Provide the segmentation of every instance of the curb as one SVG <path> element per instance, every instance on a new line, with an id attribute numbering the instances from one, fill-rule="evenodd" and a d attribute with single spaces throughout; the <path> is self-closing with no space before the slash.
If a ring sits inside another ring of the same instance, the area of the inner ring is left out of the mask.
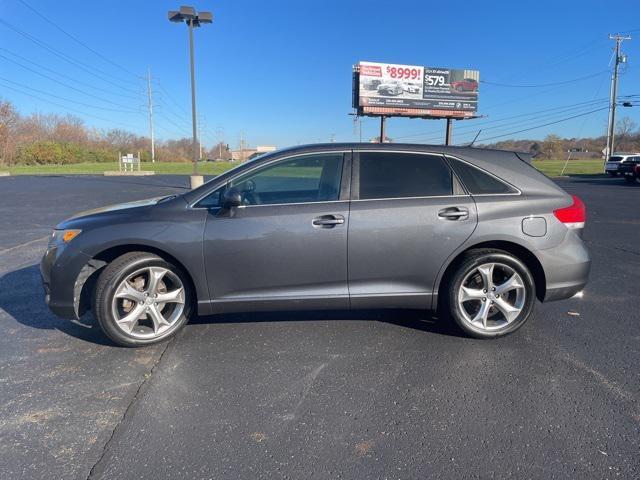
<path id="1" fill-rule="evenodd" d="M 146 176 L 155 175 L 155 171 L 132 171 L 128 172 L 120 171 L 105 171 L 103 176 Z"/>

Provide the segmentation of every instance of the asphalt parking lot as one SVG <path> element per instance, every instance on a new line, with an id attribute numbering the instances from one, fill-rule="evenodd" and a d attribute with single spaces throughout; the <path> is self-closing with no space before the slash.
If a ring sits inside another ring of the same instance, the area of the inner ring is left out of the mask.
<path id="1" fill-rule="evenodd" d="M 55 318 L 45 306 L 37 267 L 52 226 L 72 213 L 110 203 L 184 191 L 188 178 L 175 176 L 127 178 L 50 176 L 0 178 L 0 479 L 321 478 L 541 478 L 640 478 L 640 188 L 618 179 L 577 178 L 558 181 L 586 202 L 589 217 L 585 234 L 594 262 L 584 298 L 538 305 L 536 317 L 515 334 L 499 340 L 483 341 L 465 338 L 443 321 L 421 312 L 354 312 L 229 315 L 196 319 L 170 342 L 141 350 L 114 347 L 92 326 L 90 316 L 77 324 Z"/>

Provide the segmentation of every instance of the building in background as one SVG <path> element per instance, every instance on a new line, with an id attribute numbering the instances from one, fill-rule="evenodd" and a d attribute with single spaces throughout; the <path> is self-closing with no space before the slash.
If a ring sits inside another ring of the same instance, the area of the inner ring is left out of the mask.
<path id="1" fill-rule="evenodd" d="M 244 148 L 232 151 L 232 160 L 235 161 L 243 162 L 260 155 L 274 151 L 278 148 L 274 145 L 259 145 L 254 148 Z"/>

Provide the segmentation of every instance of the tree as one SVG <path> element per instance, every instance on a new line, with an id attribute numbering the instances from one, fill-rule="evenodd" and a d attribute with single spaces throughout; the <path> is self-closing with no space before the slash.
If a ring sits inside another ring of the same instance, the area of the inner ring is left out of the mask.
<path id="1" fill-rule="evenodd" d="M 219 160 L 219 159 L 226 160 L 232 160 L 232 154 L 230 150 L 228 145 L 223 142 L 219 142 L 219 143 L 212 147 L 208 152 L 207 157 L 212 159 Z"/>
<path id="2" fill-rule="evenodd" d="M 551 159 L 560 159 L 564 157 L 563 140 L 559 136 L 554 134 L 551 134 L 546 136 L 542 144 L 542 150 L 544 158 Z"/>
<path id="3" fill-rule="evenodd" d="M 12 104 L 6 101 L 0 101 L 0 165 L 11 163 L 15 151 L 14 130 L 19 119 L 19 116 Z"/>
<path id="4" fill-rule="evenodd" d="M 541 155 L 542 151 L 542 149 L 539 143 L 535 142 L 530 146 L 529 151 L 531 155 L 532 158 L 535 158 Z"/>
<path id="5" fill-rule="evenodd" d="M 615 149 L 618 151 L 635 150 L 636 145 L 633 139 L 634 134 L 637 130 L 637 125 L 630 117 L 624 117 L 616 123 L 616 134 Z"/>

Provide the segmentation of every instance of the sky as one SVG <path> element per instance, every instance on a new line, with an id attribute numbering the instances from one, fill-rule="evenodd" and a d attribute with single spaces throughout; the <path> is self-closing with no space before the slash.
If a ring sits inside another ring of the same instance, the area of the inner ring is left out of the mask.
<path id="1" fill-rule="evenodd" d="M 614 41 L 608 39 L 608 33 L 629 32 L 633 39 L 622 44 L 629 62 L 622 66 L 618 95 L 640 95 L 640 6 L 639 0 L 607 2 L 600 0 L 479 1 L 439 2 L 423 0 L 225 1 L 200 0 L 189 5 L 214 14 L 214 22 L 195 31 L 197 100 L 203 143 L 209 147 L 221 139 L 236 149 L 242 137 L 246 145 L 270 144 L 282 147 L 303 143 L 359 140 L 351 106 L 351 65 L 367 61 L 480 70 L 479 113 L 483 118 L 454 122 L 453 143 L 470 142 L 480 131 L 477 142 L 522 138 L 541 139 L 552 132 L 570 138 L 605 134 Z M 191 136 L 190 87 L 187 26 L 168 22 L 166 11 L 179 8 L 180 2 L 156 0 L 99 1 L 0 0 L 0 98 L 13 102 L 21 113 L 72 113 L 97 129 L 121 128 L 148 136 L 147 72 L 150 68 L 156 136 L 161 139 Z M 443 143 L 445 126 L 442 120 L 389 118 L 386 134 L 398 142 Z M 364 141 L 378 134 L 378 119 L 364 118 L 361 124 Z M 640 103 L 634 108 L 619 108 L 618 118 L 628 116 L 640 125 Z M 551 126 L 531 128 L 561 120 Z"/>

